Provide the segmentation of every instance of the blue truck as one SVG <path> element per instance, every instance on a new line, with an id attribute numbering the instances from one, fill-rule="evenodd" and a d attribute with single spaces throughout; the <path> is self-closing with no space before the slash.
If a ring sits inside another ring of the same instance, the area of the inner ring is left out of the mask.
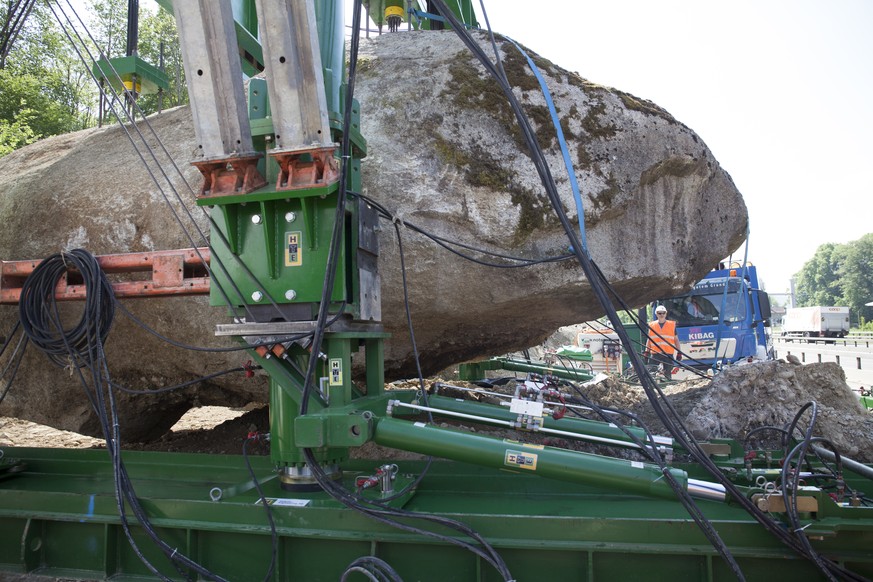
<path id="1" fill-rule="evenodd" d="M 668 318 L 676 321 L 676 329 L 685 363 L 698 368 L 708 368 L 714 365 L 725 365 L 751 359 L 770 359 L 773 353 L 770 326 L 771 313 L 769 297 L 760 287 L 756 267 L 750 264 L 742 265 L 734 263 L 713 270 L 691 288 L 687 293 L 656 302 L 652 305 L 664 304 L 668 310 Z"/>

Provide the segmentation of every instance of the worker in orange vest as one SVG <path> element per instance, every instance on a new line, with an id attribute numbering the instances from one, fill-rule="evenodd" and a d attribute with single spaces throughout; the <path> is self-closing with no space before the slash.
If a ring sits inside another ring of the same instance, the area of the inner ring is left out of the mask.
<path id="1" fill-rule="evenodd" d="M 651 361 L 663 363 L 664 373 L 667 379 L 671 379 L 674 361 L 678 361 L 682 358 L 678 348 L 678 338 L 676 334 L 676 321 L 667 320 L 667 308 L 663 305 L 659 305 L 655 310 L 657 320 L 649 323 L 648 339 L 644 354 Z"/>

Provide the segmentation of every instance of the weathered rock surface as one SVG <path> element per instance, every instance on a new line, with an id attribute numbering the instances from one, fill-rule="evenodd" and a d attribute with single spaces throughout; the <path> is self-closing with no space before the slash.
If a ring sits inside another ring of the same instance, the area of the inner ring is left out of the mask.
<path id="1" fill-rule="evenodd" d="M 369 143 L 363 167 L 364 192 L 395 212 L 398 218 L 451 240 L 530 259 L 565 255 L 568 246 L 499 91 L 452 33 L 390 34 L 364 43 L 355 95 L 362 103 L 362 131 Z M 696 134 L 656 105 L 613 89 L 596 85 L 537 58 L 551 90 L 581 186 L 588 244 L 592 255 L 618 293 L 632 305 L 685 288 L 741 243 L 747 223 L 746 207 L 731 180 Z M 83 247 L 96 254 L 186 247 L 203 242 L 183 236 L 157 188 L 120 129 L 113 127 L 50 138 L 0 159 L 0 257 L 7 259 L 41 258 L 61 249 Z M 558 327 L 603 314 L 576 264 L 568 261 L 520 269 L 494 269 L 475 265 L 450 254 L 422 236 L 401 229 L 408 274 L 411 312 L 425 375 L 466 359 L 503 353 L 539 343 Z M 164 386 L 242 363 L 246 356 L 183 351 L 165 346 L 119 315 L 106 347 L 116 382 L 139 388 Z M 30 349 L 3 404 L 3 413 L 91 435 L 98 430 L 84 395 L 73 378 Z M 125 396 L 119 406 L 128 438 L 160 434 L 193 403 L 237 405 L 266 397 L 264 378 L 245 380 L 235 373 L 183 392 L 160 396 Z M 388 378 L 412 375 L 414 369 L 405 321 L 398 248 L 393 227 L 384 221 L 380 237 L 384 325 L 394 335 L 385 348 Z M 223 310 L 208 307 L 205 298 L 126 301 L 137 316 L 167 335 L 194 345 L 227 345 L 212 337 L 214 324 L 225 321 Z M 511 47 L 501 52 L 509 78 L 532 120 L 571 218 L 575 207 L 543 97 L 534 78 Z M 186 163 L 193 157 L 194 139 L 189 110 L 180 108 L 152 118 L 151 124 L 190 183 L 198 187 L 198 173 Z M 193 196 L 180 179 L 171 179 L 183 202 L 171 201 L 190 230 L 183 206 L 193 208 Z M 11 329 L 17 310 L 2 308 L 2 328 Z M 158 141 L 143 127 L 146 144 L 155 148 Z M 165 191 L 169 189 L 154 163 L 149 164 Z M 205 217 L 194 208 L 195 222 L 205 229 Z"/>

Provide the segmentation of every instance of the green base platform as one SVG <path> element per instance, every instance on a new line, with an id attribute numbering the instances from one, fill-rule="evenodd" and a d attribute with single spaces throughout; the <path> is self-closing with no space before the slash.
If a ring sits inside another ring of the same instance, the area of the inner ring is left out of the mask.
<path id="1" fill-rule="evenodd" d="M 437 460 L 405 508 L 457 518 L 481 533 L 501 554 L 517 581 L 732 580 L 733 576 L 678 502 L 618 494 L 526 475 Z M 0 570 L 84 579 L 142 580 L 154 578 L 133 551 L 120 525 L 108 455 L 104 450 L 27 449 L 5 449 L 6 460 L 14 456 L 26 464 L 25 470 L 0 480 Z M 127 452 L 123 457 L 140 499 L 161 536 L 171 545 L 227 580 L 263 580 L 272 554 L 271 534 L 265 513 L 241 456 Z M 274 580 L 337 581 L 353 559 L 373 555 L 388 562 L 405 581 L 500 581 L 497 571 L 469 551 L 382 525 L 318 493 L 298 494 L 282 491 L 266 457 L 251 458 L 272 508 L 279 539 Z M 824 579 L 812 563 L 791 553 L 739 508 L 714 501 L 698 502 L 735 555 L 748 580 L 787 581 Z M 828 523 L 818 519 L 815 548 L 861 575 L 873 576 L 873 509 L 860 509 L 871 513 L 870 518 Z M 134 537 L 146 557 L 171 579 L 184 579 L 155 548 L 138 526 L 133 525 Z M 345 466 L 344 481 L 351 487 L 356 475 L 371 474 L 378 461 L 352 461 Z M 416 474 L 424 465 L 419 461 L 398 461 L 400 475 Z M 348 580 L 365 580 L 356 572 Z"/>

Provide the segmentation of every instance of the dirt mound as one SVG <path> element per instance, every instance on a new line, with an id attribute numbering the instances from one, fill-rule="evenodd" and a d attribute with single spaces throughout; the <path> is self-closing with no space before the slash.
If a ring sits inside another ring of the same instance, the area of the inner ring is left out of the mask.
<path id="1" fill-rule="evenodd" d="M 798 426 L 805 431 L 815 411 L 814 435 L 829 439 L 841 453 L 861 462 L 873 462 L 873 415 L 869 414 L 846 383 L 844 370 L 836 363 L 819 363 L 796 365 L 779 361 L 765 361 L 725 369 L 711 381 L 704 379 L 682 382 L 663 388 L 666 398 L 693 435 L 698 439 L 731 438 L 742 440 L 754 429 L 767 426 L 781 428 L 789 424 L 806 404 L 816 403 L 803 412 Z M 635 413 L 654 432 L 663 434 L 664 429 L 641 388 L 611 378 L 589 389 L 589 397 L 602 406 L 627 409 Z M 764 437 L 778 436 L 776 432 L 760 433 Z"/>
<path id="2" fill-rule="evenodd" d="M 861 462 L 873 462 L 873 418 L 860 403 L 858 398 L 847 385 L 843 369 L 837 363 L 817 363 L 802 365 L 772 361 L 756 363 L 724 371 L 716 377 L 710 386 L 702 388 L 687 419 L 688 426 L 697 438 L 731 437 L 740 439 L 757 427 L 764 426 L 782 427 L 790 422 L 805 404 L 814 402 L 816 406 L 805 411 L 799 426 L 805 430 L 815 413 L 814 435 L 828 438 L 841 453 Z"/>

